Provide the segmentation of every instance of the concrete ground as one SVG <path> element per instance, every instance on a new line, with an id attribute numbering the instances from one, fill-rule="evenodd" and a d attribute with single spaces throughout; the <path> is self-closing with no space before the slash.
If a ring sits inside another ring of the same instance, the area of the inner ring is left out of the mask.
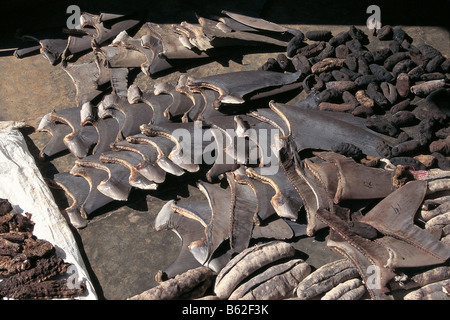
<path id="1" fill-rule="evenodd" d="M 0 39 L 0 120 L 24 120 L 30 126 L 24 130 L 29 146 L 44 176 L 50 179 L 55 172 L 69 171 L 76 159 L 69 153 L 49 160 L 41 160 L 36 157 L 49 138 L 49 134 L 37 132 L 36 128 L 42 116 L 53 110 L 59 110 L 75 106 L 75 90 L 69 78 L 60 66 L 52 66 L 40 54 L 19 60 L 11 55 L 19 43 L 13 36 L 18 27 L 25 30 L 65 25 L 67 5 L 78 4 L 83 11 L 93 12 L 97 9 L 118 10 L 127 7 L 147 9 L 147 20 L 161 24 L 178 23 L 184 20 L 195 23 L 195 13 L 205 16 L 219 15 L 222 9 L 260 17 L 270 21 L 296 28 L 304 31 L 322 29 L 331 30 L 334 35 L 354 24 L 366 31 L 365 23 L 369 15 L 366 10 L 370 4 L 380 5 L 382 24 L 402 25 L 407 33 L 415 39 L 422 39 L 450 57 L 450 37 L 445 14 L 449 12 L 449 1 L 432 0 L 420 5 L 410 1 L 375 1 L 342 2 L 319 0 L 296 1 L 292 0 L 212 1 L 199 0 L 191 1 L 172 0 L 158 1 L 125 1 L 112 4 L 108 1 L 79 1 L 36 0 L 23 4 L 2 4 L 0 10 L 4 16 L 0 21 L 1 30 Z M 134 190 L 127 202 L 115 202 L 98 210 L 84 229 L 74 231 L 100 299 L 124 299 L 155 286 L 154 274 L 174 261 L 181 241 L 174 233 L 169 231 L 156 232 L 153 227 L 155 217 L 167 200 L 201 198 L 202 194 L 195 186 L 196 176 L 184 176 L 182 182 L 174 179 L 165 183 L 159 191 Z M 243 54 L 238 52 L 220 59 L 194 63 L 152 78 L 139 74 L 135 80 L 141 89 L 150 91 L 156 83 L 167 81 L 175 84 L 181 73 L 196 77 L 241 70 L 254 70 L 279 52 L 273 52 Z M 326 247 L 326 232 L 321 232 L 317 236 L 295 239 L 294 245 L 302 254 L 306 261 L 316 268 L 341 257 Z M 62 210 L 67 205 L 64 195 L 55 190 L 55 197 Z M 76 63 L 92 60 L 92 52 L 79 57 Z"/>

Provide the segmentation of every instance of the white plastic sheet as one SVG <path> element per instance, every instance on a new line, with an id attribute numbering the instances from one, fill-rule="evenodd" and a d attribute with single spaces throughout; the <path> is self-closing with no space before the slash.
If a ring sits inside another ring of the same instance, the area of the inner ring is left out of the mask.
<path id="1" fill-rule="evenodd" d="M 78 299 L 97 299 L 97 295 L 88 275 L 86 268 L 73 234 L 65 219 L 56 204 L 53 196 L 28 149 L 23 135 L 15 128 L 22 124 L 15 122 L 0 122 L 0 198 L 8 199 L 16 211 L 32 213 L 31 219 L 35 224 L 33 233 L 37 238 L 49 241 L 55 246 L 57 255 L 66 262 L 73 265 L 68 268 L 70 286 L 75 286 L 82 282 L 86 285 L 88 294 Z"/>

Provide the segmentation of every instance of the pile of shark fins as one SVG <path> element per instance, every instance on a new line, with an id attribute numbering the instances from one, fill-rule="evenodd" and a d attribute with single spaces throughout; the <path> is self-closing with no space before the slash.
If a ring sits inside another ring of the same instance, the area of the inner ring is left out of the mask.
<path id="1" fill-rule="evenodd" d="M 351 275 L 340 279 L 355 290 L 351 297 L 360 298 L 365 289 L 373 299 L 392 299 L 391 291 L 398 287 L 421 288 L 411 298 L 430 294 L 448 298 L 449 260 L 450 256 L 448 203 L 449 171 L 445 170 L 448 159 L 436 158 L 441 169 L 424 170 L 418 161 L 395 157 L 416 152 L 401 143 L 438 147 L 429 143 L 438 138 L 445 150 L 448 133 L 444 127 L 438 132 L 432 131 L 447 124 L 448 92 L 446 79 L 431 80 L 433 70 L 448 71 L 448 60 L 424 44 L 415 50 L 408 41 L 384 50 L 370 52 L 363 45 L 362 31 L 354 27 L 333 37 L 331 32 L 302 33 L 258 18 L 252 18 L 224 11 L 224 16 L 215 20 L 199 17 L 198 24 L 183 23 L 166 28 L 150 22 L 144 24 L 141 38 L 130 37 L 126 31 L 139 22 L 127 16 L 84 14 L 81 27 L 94 26 L 91 32 L 79 33 L 57 41 L 40 41 L 41 52 L 55 65 L 60 58 L 76 89 L 77 108 L 54 111 L 43 117 L 38 130 L 50 132 L 51 139 L 41 152 L 41 157 L 54 157 L 68 151 L 78 158 L 70 172 L 57 173 L 53 180 L 65 191 L 71 202 L 66 211 L 73 227 L 84 228 L 93 212 L 112 201 L 125 201 L 133 189 L 155 190 L 163 185 L 167 178 L 199 173 L 206 165 L 208 170 L 196 185 L 205 197 L 201 200 L 168 201 L 157 215 L 155 229 L 174 231 L 182 240 L 179 254 L 175 261 L 155 277 L 167 289 L 170 280 L 180 287 L 194 274 L 212 289 L 214 298 L 305 298 L 305 282 L 330 277 L 345 270 Z M 195 79 L 182 75 L 177 84 L 158 83 L 152 92 L 143 92 L 134 84 L 129 86 L 127 77 L 131 68 L 138 68 L 147 76 L 172 68 L 188 60 L 210 57 L 225 53 L 228 47 L 272 44 L 286 50 L 296 71 L 261 69 L 221 74 Z M 344 256 L 343 262 L 313 271 L 302 259 L 294 259 L 295 251 L 288 242 L 296 237 L 313 236 L 325 228 L 329 229 L 327 246 Z M 425 114 L 413 136 L 402 140 L 398 128 L 410 125 L 407 113 L 396 113 L 409 108 L 411 95 L 425 97 L 431 114 Z M 92 62 L 78 65 L 67 63 L 68 55 L 81 51 L 93 48 L 96 57 Z M 427 72 L 414 81 L 424 80 L 425 86 L 412 86 L 414 66 L 424 56 Z M 283 103 L 282 93 L 302 91 L 309 93 L 306 98 L 293 105 Z M 379 107 L 393 112 L 389 122 L 371 115 Z M 275 277 L 273 296 L 261 284 Z M 17 52 L 17 56 L 32 52 L 30 48 Z M 418 274 L 425 267 L 433 276 Z M 392 99 L 387 105 L 381 95 Z M 181 136 L 195 138 L 189 143 Z M 230 277 L 241 272 L 241 278 Z"/>

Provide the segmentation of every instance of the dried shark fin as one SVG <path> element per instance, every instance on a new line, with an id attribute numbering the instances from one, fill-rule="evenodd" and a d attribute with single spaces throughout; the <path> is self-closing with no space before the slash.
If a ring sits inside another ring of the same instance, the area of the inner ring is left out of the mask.
<path id="1" fill-rule="evenodd" d="M 159 95 L 164 94 L 172 96 L 172 102 L 167 107 L 164 111 L 164 115 L 166 118 L 171 120 L 180 118 L 191 108 L 193 103 L 191 99 L 186 95 L 178 90 L 175 86 L 173 86 L 168 83 L 162 83 L 155 85 L 154 91 L 155 95 Z"/>
<path id="2" fill-rule="evenodd" d="M 317 214 L 318 218 L 330 227 L 330 233 L 327 242 L 327 246 L 350 260 L 357 270 L 363 280 L 367 284 L 366 286 L 372 298 L 381 300 L 392 299 L 392 296 L 386 295 L 389 291 L 386 284 L 395 276 L 395 272 L 390 268 L 386 268 L 385 265 L 389 258 L 389 254 L 388 250 L 383 244 L 367 239 L 356 234 L 349 229 L 348 221 L 343 220 L 328 210 L 320 209 Z M 374 269 L 380 272 L 374 277 L 369 277 L 374 273 Z"/>
<path id="3" fill-rule="evenodd" d="M 168 157 L 178 166 L 190 172 L 197 172 L 200 168 L 201 158 L 206 144 L 205 140 L 200 143 L 190 143 L 193 141 L 185 141 L 182 139 L 195 137 L 195 130 L 199 130 L 197 126 L 201 126 L 201 123 L 196 123 L 190 122 L 188 123 L 166 123 L 158 125 L 149 125 L 143 124 L 140 128 L 142 133 L 151 136 L 159 136 L 164 137 L 172 141 L 175 145 L 174 149 L 171 152 Z"/>
<path id="4" fill-rule="evenodd" d="M 270 102 L 268 106 L 284 119 L 289 129 L 289 133 L 296 145 L 298 151 L 310 148 L 315 149 L 332 150 L 333 146 L 341 142 L 345 142 L 353 144 L 359 148 L 367 155 L 378 156 L 375 144 L 380 141 L 390 144 L 386 139 L 375 132 L 357 125 L 354 116 L 341 113 L 321 111 L 305 109 L 280 103 Z"/>
<path id="5" fill-rule="evenodd" d="M 106 196 L 115 200 L 124 201 L 128 199 L 128 196 L 131 190 L 131 186 L 129 182 L 129 170 L 125 167 L 121 165 L 113 163 L 105 163 L 99 160 L 99 155 L 92 155 L 82 159 L 76 160 L 74 168 L 72 168 L 71 172 L 78 172 L 77 167 L 92 168 L 96 170 L 86 170 L 89 175 L 90 180 L 96 183 L 91 185 L 91 190 L 94 186 L 98 191 Z"/>
<path id="6" fill-rule="evenodd" d="M 84 104 L 91 101 L 102 94 L 103 94 L 103 87 L 109 84 L 111 78 L 110 69 L 106 67 L 96 59 L 95 61 L 87 63 L 75 64 L 71 63 L 62 68 L 70 77 L 74 85 L 76 92 L 76 97 L 75 97 L 77 106 L 80 107 Z"/>
<path id="7" fill-rule="evenodd" d="M 279 216 L 284 218 L 296 220 L 298 217 L 298 213 L 302 207 L 303 203 L 301 198 L 289 180 L 283 172 L 279 170 L 274 174 L 266 176 L 260 173 L 260 168 L 252 168 L 250 167 L 246 169 L 247 176 L 258 180 L 271 186 L 275 190 L 275 195 L 271 199 L 271 204 Z"/>
<path id="8" fill-rule="evenodd" d="M 235 180 L 235 173 L 229 172 L 225 174 L 231 191 L 230 214 L 230 230 L 229 228 L 230 247 L 237 252 L 241 252 L 248 247 L 251 239 L 257 213 L 257 198 L 252 188 L 241 180 L 240 182 Z"/>
<path id="9" fill-rule="evenodd" d="M 94 48 L 117 36 L 121 31 L 128 30 L 139 24 L 144 16 L 144 12 L 137 12 L 124 14 L 120 13 L 102 13 L 98 15 L 83 12 L 80 17 L 80 24 L 83 29 L 92 36 L 91 46 Z"/>
<path id="10" fill-rule="evenodd" d="M 200 181 L 199 181 L 197 185 L 200 190 L 208 200 L 212 213 L 210 223 L 207 227 L 205 233 L 206 233 L 206 237 L 198 241 L 192 242 L 189 246 L 190 251 L 201 264 L 207 263 L 212 257 L 214 253 L 224 241 L 229 239 L 230 219 L 229 210 L 223 210 L 223 208 L 229 208 L 231 201 L 231 192 L 216 185 Z"/>
<path id="11" fill-rule="evenodd" d="M 180 251 L 175 261 L 169 266 L 162 271 L 162 275 L 159 276 L 159 281 L 169 278 L 169 279 L 188 270 L 202 266 L 191 253 L 188 247 L 190 243 L 201 239 L 205 236 L 204 227 L 199 221 L 182 214 L 178 211 L 176 211 L 172 208 L 176 201 L 171 200 L 164 205 L 156 217 L 154 227 L 157 231 L 166 230 L 171 230 L 177 234 L 181 241 Z"/>
<path id="12" fill-rule="evenodd" d="M 138 168 L 142 163 L 142 157 L 135 152 L 124 150 L 120 151 L 113 151 L 105 152 L 100 155 L 99 160 L 103 163 L 118 164 L 125 167 L 129 170 L 128 183 L 133 187 L 140 189 L 155 190 L 159 183 L 163 182 L 165 177 L 165 172 L 158 167 L 159 172 L 155 170 L 151 172 L 147 170 L 139 170 Z"/>
<path id="13" fill-rule="evenodd" d="M 337 184 L 333 198 L 334 203 L 338 204 L 341 200 L 356 199 L 380 199 L 385 197 L 397 189 L 394 185 L 395 171 L 390 171 L 379 168 L 368 167 L 364 165 L 356 163 L 351 157 L 344 157 L 331 152 L 315 153 L 329 163 L 333 163 L 337 171 Z M 327 177 L 333 179 L 335 175 Z M 334 182 L 331 190 L 334 190 Z M 331 183 L 329 178 L 326 182 Z M 322 173 L 322 177 L 326 176 Z"/>
<path id="14" fill-rule="evenodd" d="M 229 33 L 229 29 L 225 30 L 223 23 L 202 17 L 199 17 L 198 20 L 203 29 L 202 30 L 205 35 L 211 39 L 211 43 L 213 47 L 219 49 L 224 47 L 239 46 L 268 46 L 287 47 L 290 37 L 279 33 L 273 33 L 269 35 L 262 32 L 253 32 L 241 29 Z"/>
<path id="15" fill-rule="evenodd" d="M 46 114 L 41 120 L 38 127 L 38 131 L 43 132 L 47 132 L 51 134 L 51 138 L 47 144 L 41 150 L 39 155 L 41 158 L 50 157 L 55 155 L 62 151 L 67 150 L 67 146 L 64 142 L 64 137 L 71 133 L 72 131 L 71 127 L 65 124 L 49 120 L 50 114 Z"/>
<path id="16" fill-rule="evenodd" d="M 180 176 L 184 174 L 185 171 L 169 159 L 169 156 L 176 144 L 172 142 L 172 140 L 159 136 L 154 136 L 150 137 L 146 135 L 142 134 L 136 134 L 138 135 L 127 136 L 126 141 L 134 144 L 138 144 L 147 145 L 156 149 L 157 154 L 156 163 L 163 170 L 176 176 Z M 139 149 L 140 147 L 135 146 Z"/>
<path id="17" fill-rule="evenodd" d="M 72 154 L 79 158 L 82 158 L 88 155 L 92 146 L 98 141 L 98 135 L 96 129 L 91 125 L 81 126 L 80 110 L 77 108 L 70 108 L 57 111 L 52 111 L 49 115 L 49 121 L 59 122 L 65 124 L 71 128 L 71 132 L 62 139 L 64 143 Z"/>
<path id="18" fill-rule="evenodd" d="M 414 224 L 414 216 L 418 210 L 425 196 L 427 188 L 427 182 L 423 181 L 412 181 L 391 194 L 384 199 L 363 217 L 358 221 L 371 225 L 385 235 L 391 236 L 415 247 L 414 255 L 404 252 L 402 253 L 408 255 L 402 259 L 398 259 L 395 255 L 391 258 L 390 265 L 400 267 L 407 263 L 411 266 L 416 266 L 417 262 L 421 266 L 442 263 L 450 258 L 450 248 L 442 243 L 427 232 Z M 396 253 L 394 249 L 389 249 L 400 256 L 400 252 Z"/>
<path id="19" fill-rule="evenodd" d="M 283 73 L 268 71 L 256 70 L 258 71 L 243 71 L 220 74 L 197 79 L 188 78 L 187 85 L 190 87 L 203 87 L 215 90 L 220 93 L 219 102 L 225 104 L 241 104 L 245 102 L 246 96 L 255 92 L 275 87 L 293 83 L 299 79 L 301 72 L 291 73 Z"/>
<path id="20" fill-rule="evenodd" d="M 69 219 L 70 224 L 78 229 L 83 228 L 88 225 L 87 217 L 81 209 L 82 205 L 87 197 L 89 193 L 90 188 L 88 182 L 82 177 L 76 176 L 71 174 L 67 172 L 57 173 L 53 178 L 53 181 L 60 187 L 63 189 L 67 197 L 71 199 L 72 203 L 65 210 Z"/>
<path id="21" fill-rule="evenodd" d="M 120 129 L 118 120 L 113 117 L 104 117 L 106 118 L 101 118 L 91 124 L 96 128 L 98 135 L 98 139 L 96 144 L 92 152 L 93 155 L 98 155 L 105 151 L 110 150 L 110 144 L 116 141 Z"/>
<path id="22" fill-rule="evenodd" d="M 112 94 L 109 95 L 105 96 L 101 102 L 101 105 L 104 110 L 114 109 L 121 113 L 124 120 L 120 128 L 120 131 L 117 137 L 117 140 L 122 140 L 128 136 L 140 133 L 140 125 L 150 123 L 153 118 L 153 111 L 151 107 L 144 103 L 129 104 L 125 98 L 120 98 L 118 95 Z"/>
<path id="23" fill-rule="evenodd" d="M 114 199 L 104 194 L 97 189 L 97 186 L 105 179 L 107 179 L 107 174 L 104 170 L 100 170 L 93 167 L 85 167 L 77 165 L 73 165 L 75 166 L 70 170 L 70 174 L 80 177 L 84 178 L 88 182 L 89 186 L 89 192 L 86 198 L 82 204 L 80 209 L 82 216 L 88 218 L 88 216 L 98 209 L 111 202 L 115 200 Z"/>
<path id="24" fill-rule="evenodd" d="M 147 144 L 131 143 L 125 140 L 114 143 L 110 146 L 113 151 L 126 151 L 131 152 L 137 154 L 132 157 L 130 164 L 133 163 L 133 167 L 137 170 L 137 173 L 142 175 L 149 180 L 157 183 L 161 183 L 165 181 L 166 172 L 157 164 L 159 153 L 158 149 L 151 145 Z"/>

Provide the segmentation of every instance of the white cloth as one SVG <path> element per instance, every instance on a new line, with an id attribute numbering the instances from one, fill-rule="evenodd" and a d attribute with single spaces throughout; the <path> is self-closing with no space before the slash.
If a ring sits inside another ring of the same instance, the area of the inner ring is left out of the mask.
<path id="1" fill-rule="evenodd" d="M 73 234 L 67 222 L 57 206 L 52 194 L 27 147 L 25 140 L 21 132 L 15 129 L 18 125 L 6 122 L 0 122 L 0 198 L 8 199 L 16 211 L 23 213 L 28 212 L 32 214 L 31 220 L 35 223 L 33 233 L 37 238 L 49 241 L 55 246 L 57 255 L 66 262 L 72 264 L 68 269 L 69 277 L 72 286 L 82 282 L 87 286 L 88 294 L 78 299 L 98 299 L 95 290 L 91 282 Z"/>

